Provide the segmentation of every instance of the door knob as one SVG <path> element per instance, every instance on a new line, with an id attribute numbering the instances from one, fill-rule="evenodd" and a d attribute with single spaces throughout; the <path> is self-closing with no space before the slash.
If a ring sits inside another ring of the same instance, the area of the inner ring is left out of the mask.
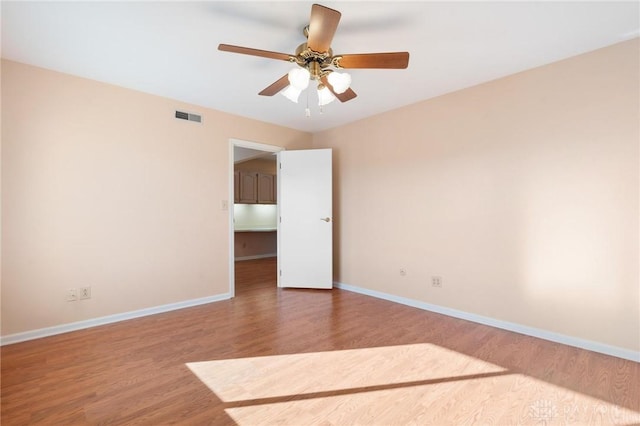
<path id="1" fill-rule="evenodd" d="M 319 219 L 322 220 L 326 222 L 330 222 L 332 220 L 328 217 L 323 218 Z"/>

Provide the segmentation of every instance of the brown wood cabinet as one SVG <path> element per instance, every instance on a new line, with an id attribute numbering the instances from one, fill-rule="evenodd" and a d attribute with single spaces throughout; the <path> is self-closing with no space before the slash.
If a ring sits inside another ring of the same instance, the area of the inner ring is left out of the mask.
<path id="1" fill-rule="evenodd" d="M 276 183 L 276 178 L 274 175 L 258 173 L 257 175 L 258 185 L 257 198 L 257 202 L 263 204 L 272 204 L 276 203 L 276 193 L 277 191 L 275 183 Z"/>
<path id="2" fill-rule="evenodd" d="M 257 203 L 257 173 L 240 171 L 239 174 L 240 185 L 239 196 L 239 203 Z"/>
<path id="3" fill-rule="evenodd" d="M 234 175 L 234 203 L 239 203 L 240 195 L 240 172 L 235 170 Z"/>
<path id="4" fill-rule="evenodd" d="M 234 202 L 244 204 L 252 204 L 256 203 L 263 204 L 273 204 L 277 203 L 276 196 L 277 191 L 276 186 L 276 176 L 270 174 L 266 174 L 254 172 L 240 171 L 234 171 Z"/>

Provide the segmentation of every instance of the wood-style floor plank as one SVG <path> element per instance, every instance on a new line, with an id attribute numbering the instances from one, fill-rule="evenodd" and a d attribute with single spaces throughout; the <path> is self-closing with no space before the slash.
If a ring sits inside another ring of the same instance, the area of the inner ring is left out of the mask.
<path id="1" fill-rule="evenodd" d="M 222 425 L 279 424 L 432 424 L 436 425 L 509 424 L 640 424 L 640 364 L 504 331 L 341 290 L 312 290 L 276 289 L 276 259 L 239 262 L 236 266 L 236 298 L 229 300 L 1 347 L 1 425 L 164 424 Z"/>

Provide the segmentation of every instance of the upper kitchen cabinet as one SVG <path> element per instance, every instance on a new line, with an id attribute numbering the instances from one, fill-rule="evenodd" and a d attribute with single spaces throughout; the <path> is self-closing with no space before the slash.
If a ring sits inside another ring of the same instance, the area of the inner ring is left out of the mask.
<path id="1" fill-rule="evenodd" d="M 258 186 L 257 195 L 257 202 L 263 204 L 272 204 L 276 203 L 276 178 L 274 175 L 259 173 L 257 175 Z"/>
<path id="2" fill-rule="evenodd" d="M 234 203 L 239 203 L 240 197 L 240 172 L 238 171 L 234 171 Z"/>
<path id="3" fill-rule="evenodd" d="M 258 199 L 258 182 L 257 173 L 253 172 L 239 171 L 239 196 L 238 203 L 256 203 Z"/>
<path id="4" fill-rule="evenodd" d="M 235 203 L 244 204 L 276 204 L 277 200 L 276 196 L 277 192 L 277 176 L 275 158 L 273 157 L 266 159 L 257 159 L 241 162 L 235 164 L 234 179 L 234 199 Z"/>

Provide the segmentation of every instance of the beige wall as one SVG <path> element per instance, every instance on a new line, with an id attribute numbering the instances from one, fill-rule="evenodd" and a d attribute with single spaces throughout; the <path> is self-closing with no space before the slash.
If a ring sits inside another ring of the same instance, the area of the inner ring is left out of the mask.
<path id="1" fill-rule="evenodd" d="M 639 274 L 639 47 L 637 39 L 447 95 L 314 135 L 314 148 L 334 148 L 336 236 L 335 278 L 343 283 L 632 350 L 640 351 Z M 431 276 L 443 277 L 442 289 L 431 288 Z M 408 270 L 405 277 L 399 275 L 400 267 Z"/>
<path id="2" fill-rule="evenodd" d="M 312 139 L 309 134 L 117 87 L 8 61 L 2 61 L 2 262 L 2 335 L 11 334 L 145 308 L 228 293 L 228 212 L 221 209 L 221 200 L 229 200 L 229 137 L 292 148 L 309 148 Z M 65 302 L 66 288 L 92 286 L 92 300 Z M 202 114 L 203 124 L 178 120 L 173 117 L 175 108 Z"/>

